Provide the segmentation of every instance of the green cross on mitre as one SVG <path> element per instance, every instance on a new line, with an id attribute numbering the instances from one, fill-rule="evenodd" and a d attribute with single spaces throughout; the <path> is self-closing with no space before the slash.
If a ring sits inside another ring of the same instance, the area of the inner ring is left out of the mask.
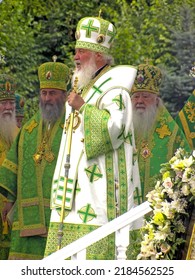
<path id="1" fill-rule="evenodd" d="M 113 25 L 112 24 L 113 28 L 113 31 L 111 31 L 108 29 L 110 24 L 111 23 L 101 18 L 98 18 L 98 19 L 100 22 L 100 34 L 103 34 L 109 36 L 110 38 L 108 42 L 108 43 L 112 42 L 116 34 L 116 31 Z"/>
<path id="2" fill-rule="evenodd" d="M 86 36 L 87 38 L 91 38 L 91 32 L 94 32 L 98 33 L 99 32 L 99 28 L 94 26 L 93 25 L 94 21 L 93 19 L 89 19 L 87 25 L 81 25 L 80 29 L 81 27 L 81 29 L 86 31 Z"/>
<path id="3" fill-rule="evenodd" d="M 109 24 L 110 24 L 109 22 L 102 19 L 101 21 L 101 15 L 102 11 L 101 8 L 99 12 L 99 16 L 98 20 L 99 19 L 101 23 L 101 28 L 100 33 L 102 34 L 106 34 L 104 35 L 110 36 L 110 41 L 109 39 L 108 43 L 111 43 L 113 40 L 116 34 L 116 30 L 114 26 L 115 25 L 111 25 L 113 26 L 113 31 L 108 30 Z"/>
<path id="4" fill-rule="evenodd" d="M 116 30 L 114 26 L 113 27 L 113 31 L 108 30 L 107 35 L 111 37 L 110 38 L 108 42 L 109 43 L 111 43 L 116 35 Z"/>

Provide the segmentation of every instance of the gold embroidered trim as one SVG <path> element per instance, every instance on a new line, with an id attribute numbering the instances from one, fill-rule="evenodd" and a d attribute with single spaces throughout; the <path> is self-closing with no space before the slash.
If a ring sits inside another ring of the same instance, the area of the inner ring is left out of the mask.
<path id="1" fill-rule="evenodd" d="M 12 172 L 16 174 L 17 174 L 17 169 L 18 171 L 17 165 L 12 162 L 6 158 L 3 163 L 2 166 L 6 168 Z"/>

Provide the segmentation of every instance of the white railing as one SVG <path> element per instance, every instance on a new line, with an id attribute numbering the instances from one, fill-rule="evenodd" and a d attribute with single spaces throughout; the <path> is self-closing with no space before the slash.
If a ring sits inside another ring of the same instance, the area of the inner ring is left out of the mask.
<path id="1" fill-rule="evenodd" d="M 142 217 L 151 211 L 151 209 L 147 201 L 132 209 L 128 212 L 122 215 L 100 227 L 70 244 L 57 251 L 46 257 L 42 260 L 52 260 L 57 261 L 64 260 L 70 257 L 73 260 L 86 260 L 86 248 L 96 242 L 100 240 L 114 232 L 116 232 L 116 237 L 115 242 L 117 249 L 116 260 L 126 260 L 126 250 L 129 243 L 129 232 L 130 224 Z"/>

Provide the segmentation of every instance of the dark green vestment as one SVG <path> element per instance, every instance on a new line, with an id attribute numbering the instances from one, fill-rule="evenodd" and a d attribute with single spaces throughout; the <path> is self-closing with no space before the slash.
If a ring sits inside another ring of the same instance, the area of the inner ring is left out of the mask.
<path id="1" fill-rule="evenodd" d="M 192 94 L 188 99 L 184 106 L 177 116 L 176 119 L 177 122 L 184 132 L 187 139 L 192 149 L 194 149 L 195 147 L 195 89 Z"/>
<path id="2" fill-rule="evenodd" d="M 192 149 L 195 149 L 195 89 L 188 99 L 183 107 L 180 111 L 176 118 L 176 120 L 178 124 L 184 132 L 189 144 Z M 195 205 L 191 214 L 190 212 L 190 219 L 187 231 L 186 243 L 184 252 L 187 251 L 187 254 L 186 259 L 193 260 L 195 259 Z"/>
<path id="3" fill-rule="evenodd" d="M 136 139 L 136 143 L 138 150 L 138 158 L 142 191 L 142 197 L 143 201 L 146 200 L 147 193 L 153 189 L 155 184 L 155 181 L 160 172 L 161 164 L 165 163 L 171 159 L 175 152 L 179 147 L 183 148 L 187 151 L 190 151 L 190 148 L 186 138 L 183 132 L 179 127 L 176 122 L 164 106 L 159 109 L 156 120 L 148 136 L 144 139 Z"/>
<path id="4" fill-rule="evenodd" d="M 33 117 L 24 125 L 9 152 L 0 170 L 0 179 L 1 193 L 6 194 L 9 201 L 15 201 L 15 213 L 14 211 L 9 259 L 41 259 L 43 258 L 46 241 L 46 237 L 50 218 L 50 204 L 51 184 L 58 154 L 64 121 L 64 116 L 51 128 L 45 139 L 46 145 L 41 149 L 42 153 L 42 159 L 40 163 L 36 163 L 34 158 L 43 143 L 43 125 L 38 112 L 34 117 Z"/>

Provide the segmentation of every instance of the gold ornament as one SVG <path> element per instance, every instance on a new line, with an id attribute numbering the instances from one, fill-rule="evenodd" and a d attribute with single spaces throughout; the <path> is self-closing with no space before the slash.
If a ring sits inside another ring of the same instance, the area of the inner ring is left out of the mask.
<path id="1" fill-rule="evenodd" d="M 150 157 L 151 153 L 150 149 L 148 147 L 148 143 L 144 142 L 143 142 L 141 146 L 141 148 L 140 153 L 143 158 L 146 159 L 149 157 Z"/>
<path id="2" fill-rule="evenodd" d="M 50 134 L 51 134 L 49 129 L 45 134 L 40 145 L 39 144 L 38 150 L 33 156 L 33 158 L 36 164 L 41 164 L 43 159 L 50 163 L 56 158 L 51 150 L 49 142 Z"/>

